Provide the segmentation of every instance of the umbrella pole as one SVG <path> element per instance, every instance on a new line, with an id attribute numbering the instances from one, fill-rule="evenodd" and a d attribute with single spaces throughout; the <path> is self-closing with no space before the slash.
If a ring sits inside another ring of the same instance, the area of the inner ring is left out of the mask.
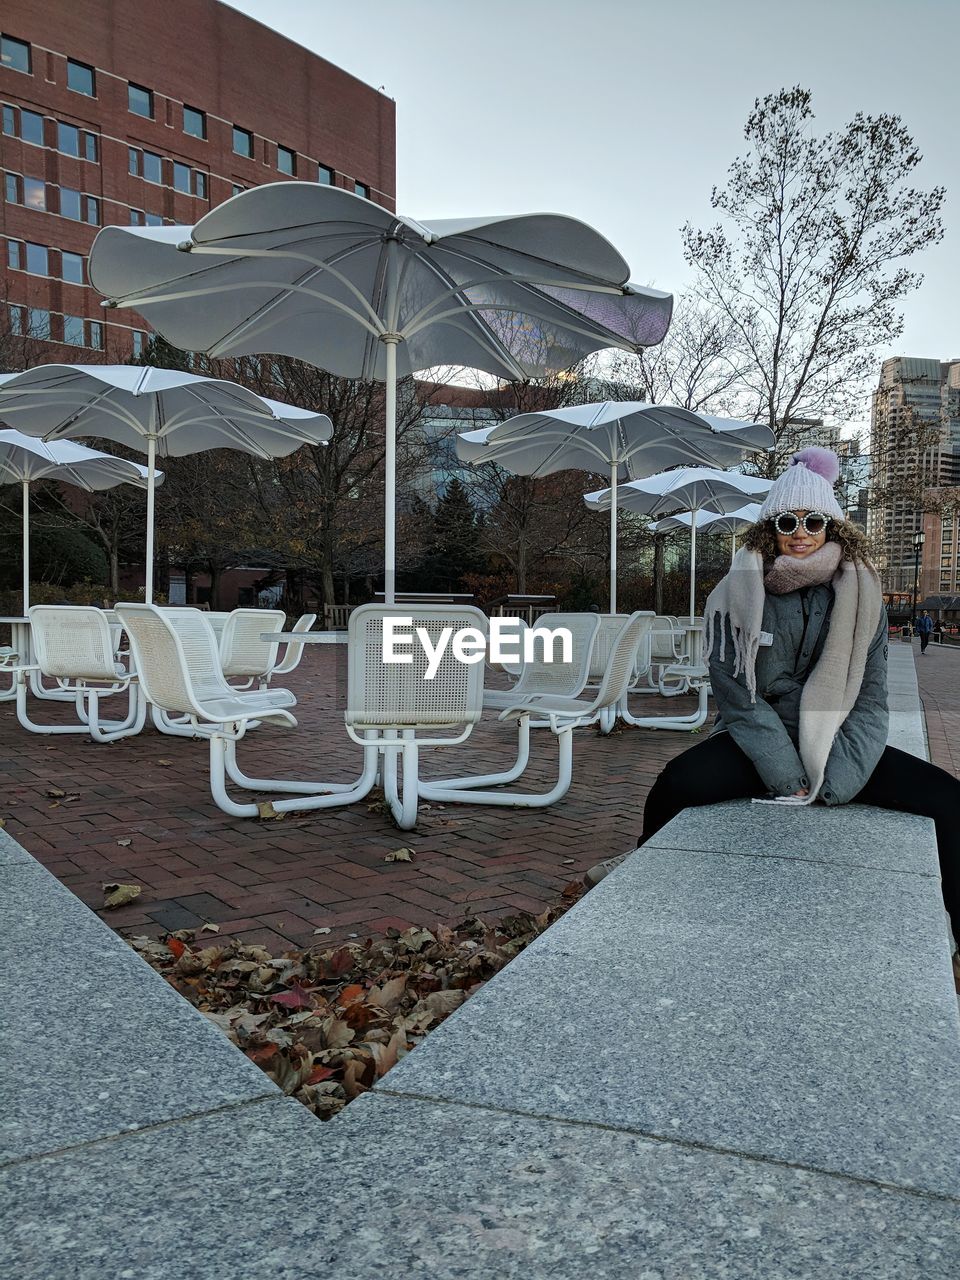
<path id="1" fill-rule="evenodd" d="M 611 466 L 611 503 L 610 526 L 610 573 L 609 596 L 611 614 L 616 614 L 617 610 L 617 529 L 618 465 L 615 461 Z"/>
<path id="2" fill-rule="evenodd" d="M 156 436 L 151 434 L 147 437 L 148 445 L 148 460 L 146 552 L 145 579 L 145 603 L 153 604 L 154 552 L 154 530 L 156 447 Z"/>
<path id="3" fill-rule="evenodd" d="M 29 596 L 30 592 L 29 528 L 29 481 L 25 478 L 22 485 L 22 554 L 23 580 L 22 597 L 22 615 L 26 615 L 30 606 Z"/>
<path id="4" fill-rule="evenodd" d="M 735 532 L 731 534 L 731 567 L 732 567 L 736 552 L 736 534 Z"/>
<path id="5" fill-rule="evenodd" d="M 699 508 L 695 508 L 691 513 L 691 535 L 690 558 L 690 613 L 691 622 L 695 616 L 695 590 L 696 568 L 696 520 Z"/>
<path id="6" fill-rule="evenodd" d="M 397 398 L 397 345 L 399 337 L 393 334 L 385 334 L 380 337 L 386 347 L 385 422 L 385 496 L 384 600 L 387 605 L 395 604 L 396 570 L 396 440 Z"/>

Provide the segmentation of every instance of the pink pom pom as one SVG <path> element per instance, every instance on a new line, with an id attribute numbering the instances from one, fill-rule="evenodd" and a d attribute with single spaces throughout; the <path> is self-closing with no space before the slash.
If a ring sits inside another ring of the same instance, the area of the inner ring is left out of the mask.
<path id="1" fill-rule="evenodd" d="M 836 483 L 840 472 L 839 459 L 834 451 L 818 446 L 809 446 L 793 455 L 791 465 L 803 465 L 809 470 L 823 477 L 831 485 Z"/>

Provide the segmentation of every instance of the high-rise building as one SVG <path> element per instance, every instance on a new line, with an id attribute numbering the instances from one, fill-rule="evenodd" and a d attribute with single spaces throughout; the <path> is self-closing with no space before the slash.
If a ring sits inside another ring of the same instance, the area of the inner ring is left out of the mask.
<path id="1" fill-rule="evenodd" d="M 960 589 L 956 518 L 936 513 L 936 493 L 960 484 L 960 360 L 945 361 L 897 357 L 883 362 L 878 387 L 873 395 L 871 425 L 872 491 L 868 530 L 882 551 L 880 564 L 885 590 L 893 592 L 952 593 Z M 924 533 L 918 573 L 916 536 Z"/>
<path id="2" fill-rule="evenodd" d="M 171 0 L 154 4 L 115 0 L 4 0 L 0 16 L 0 149 L 4 186 L 0 215 L 0 358 L 24 336 L 42 343 L 39 359 L 122 360 L 139 351 L 146 341 L 146 325 L 133 311 L 102 312 L 99 295 L 87 283 L 86 258 L 99 226 L 191 224 L 216 205 L 251 185 L 293 179 L 337 185 L 393 209 L 395 198 L 395 113 L 393 101 L 314 53 L 216 0 Z"/>

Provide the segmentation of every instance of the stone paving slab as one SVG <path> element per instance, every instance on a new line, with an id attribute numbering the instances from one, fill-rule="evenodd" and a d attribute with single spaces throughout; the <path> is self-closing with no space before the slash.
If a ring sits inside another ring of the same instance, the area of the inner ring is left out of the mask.
<path id="1" fill-rule="evenodd" d="M 23 865 L 36 865 L 34 860 L 19 843 L 6 833 L 4 829 L 0 827 L 0 866 Z"/>
<path id="2" fill-rule="evenodd" d="M 1 1226 L 11 1273 L 21 1280 L 251 1280 L 255 1275 L 287 1280 L 379 1280 L 419 1276 L 433 1280 L 526 1280 L 548 1276 L 563 1280 L 807 1280 L 953 1280 L 960 1265 L 960 1205 L 796 1169 L 652 1141 L 627 1133 L 411 1100 L 368 1095 L 325 1126 L 293 1102 L 262 1102 L 6 1169 L 0 1203 L 17 1206 Z"/>
<path id="3" fill-rule="evenodd" d="M 0 1028 L 0 1058 L 3 1074 L 0 1103 L 0 1162 L 120 1134 L 135 1128 L 279 1093 L 274 1084 L 216 1029 L 46 871 L 29 859 L 30 864 L 5 867 L 5 891 L 0 900 L 0 934 L 4 942 L 4 1002 Z"/>
<path id="4" fill-rule="evenodd" d="M 764 858 L 649 852 L 645 848 L 605 882 L 595 904 L 586 899 L 469 1001 L 396 1068 L 383 1086 L 397 1092 L 631 1129 L 960 1197 L 960 1119 L 956 1083 L 960 1023 L 949 977 L 941 902 L 936 879 Z M 914 951 L 918 959 L 897 959 L 896 950 Z"/>
<path id="5" fill-rule="evenodd" d="M 707 820 L 698 809 L 687 809 L 651 838 L 643 848 L 691 849 L 698 852 L 737 853 L 762 858 L 789 859 L 830 863 L 834 865 L 908 872 L 939 877 L 933 821 L 866 805 L 818 806 L 813 810 L 734 801 L 710 807 Z"/>

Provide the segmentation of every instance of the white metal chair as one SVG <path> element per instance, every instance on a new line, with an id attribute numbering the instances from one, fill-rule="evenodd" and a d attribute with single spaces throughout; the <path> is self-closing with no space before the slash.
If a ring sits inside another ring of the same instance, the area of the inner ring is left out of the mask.
<path id="1" fill-rule="evenodd" d="M 251 778 L 241 771 L 236 759 L 236 744 L 253 724 L 270 723 L 295 728 L 297 721 L 289 710 L 297 702 L 290 690 L 237 691 L 227 684 L 222 672 L 215 633 L 202 612 L 188 607 L 160 609 L 150 604 L 117 604 L 117 612 L 128 635 L 143 689 L 149 701 L 171 718 L 185 718 L 190 735 L 209 740 L 211 794 L 219 808 L 232 816 L 245 817 L 259 816 L 260 806 L 254 803 L 241 804 L 231 799 L 226 790 L 226 778 L 242 789 L 320 798 L 329 805 L 350 803 L 369 792 L 375 779 L 376 758 L 366 760 L 362 777 L 354 784 L 332 784 L 294 780 Z"/>
<path id="2" fill-rule="evenodd" d="M 558 742 L 559 758 L 557 783 L 547 791 L 537 794 L 485 790 L 495 775 L 447 780 L 431 779 L 418 783 L 419 796 L 440 803 L 462 802 L 514 807 L 542 808 L 554 803 L 566 794 L 572 779 L 572 738 L 574 729 L 593 724 L 607 707 L 615 707 L 623 696 L 632 675 L 637 647 L 651 624 L 651 613 L 636 613 L 628 617 L 613 643 L 604 675 L 596 695 L 591 699 L 548 694 L 532 696 L 503 711 L 499 718 L 503 720 L 528 720 L 534 716 L 547 721 Z M 598 615 L 589 615 L 599 622 Z"/>
<path id="3" fill-rule="evenodd" d="M 373 786 L 379 761 L 385 798 L 399 827 L 409 830 L 417 821 L 419 748 L 460 744 L 469 736 L 482 714 L 483 660 L 468 664 L 459 660 L 448 643 L 432 679 L 426 679 L 427 657 L 423 645 L 415 638 L 409 649 L 410 663 L 386 663 L 383 656 L 384 618 L 409 618 L 413 628 L 422 628 L 434 648 L 444 628 L 473 628 L 486 640 L 487 620 L 483 612 L 471 606 L 415 604 L 393 605 L 371 604 L 358 607 L 351 614 L 348 626 L 348 704 L 344 719 L 348 735 L 364 749 L 364 770 L 351 795 L 301 797 L 273 802 L 277 812 L 312 810 L 361 798 Z"/>
<path id="4" fill-rule="evenodd" d="M 283 610 L 265 610 L 250 608 L 238 608 L 227 617 L 219 637 L 219 652 L 223 675 L 228 681 L 241 679 L 244 683 L 235 683 L 232 687 L 246 690 L 265 678 L 277 665 L 279 642 L 268 642 L 261 639 L 263 633 L 282 631 L 287 619 Z"/>
<path id="5" fill-rule="evenodd" d="M 108 742 L 140 732 L 145 724 L 146 707 L 140 695 L 136 676 L 116 661 L 116 636 L 104 611 L 91 606 L 48 606 L 34 606 L 29 610 L 34 662 L 21 664 L 16 669 L 17 690 L 16 703 L 18 721 L 29 731 L 47 735 L 89 734 L 96 742 Z M 73 698 L 80 725 L 40 724 L 31 719 L 27 707 L 27 694 L 33 680 L 44 676 L 56 680 L 56 691 L 63 698 Z M 99 699 L 123 692 L 127 693 L 127 715 L 120 721 L 101 720 Z"/>
<path id="6" fill-rule="evenodd" d="M 594 648 L 601 625 L 601 615 L 592 613 L 552 613 L 541 615 L 528 630 L 534 641 L 534 648 L 530 661 L 524 663 L 519 680 L 510 690 L 483 690 L 483 709 L 502 711 L 531 699 L 544 696 L 576 698 L 583 692 L 589 679 Z M 523 718 L 518 721 L 518 749 L 514 764 L 505 771 L 484 776 L 482 786 L 505 785 L 518 779 L 525 771 L 529 763 L 530 729 L 550 727 L 549 720 L 538 718 Z M 545 635 L 562 627 L 569 631 L 571 638 L 571 661 L 546 661 Z"/>
<path id="7" fill-rule="evenodd" d="M 295 641 L 288 641 L 278 664 L 260 680 L 260 688 L 265 690 L 274 677 L 287 675 L 298 666 L 302 658 L 305 646 Z M 308 613 L 301 615 L 291 630 L 298 635 L 310 631 L 317 619 L 317 613 Z"/>
<path id="8" fill-rule="evenodd" d="M 708 701 L 710 693 L 709 671 L 703 655 L 703 626 L 689 621 L 685 627 L 684 656 L 677 664 L 662 666 L 658 678 L 661 693 L 668 697 L 680 693 L 695 692 L 699 700 L 696 710 L 686 715 L 660 716 L 635 716 L 629 709 L 629 694 L 635 690 L 628 689 L 621 700 L 618 711 L 621 719 L 632 726 L 653 729 L 691 731 L 701 728 L 706 722 L 708 714 Z M 671 681 L 676 681 L 676 688 L 669 687 Z"/>

